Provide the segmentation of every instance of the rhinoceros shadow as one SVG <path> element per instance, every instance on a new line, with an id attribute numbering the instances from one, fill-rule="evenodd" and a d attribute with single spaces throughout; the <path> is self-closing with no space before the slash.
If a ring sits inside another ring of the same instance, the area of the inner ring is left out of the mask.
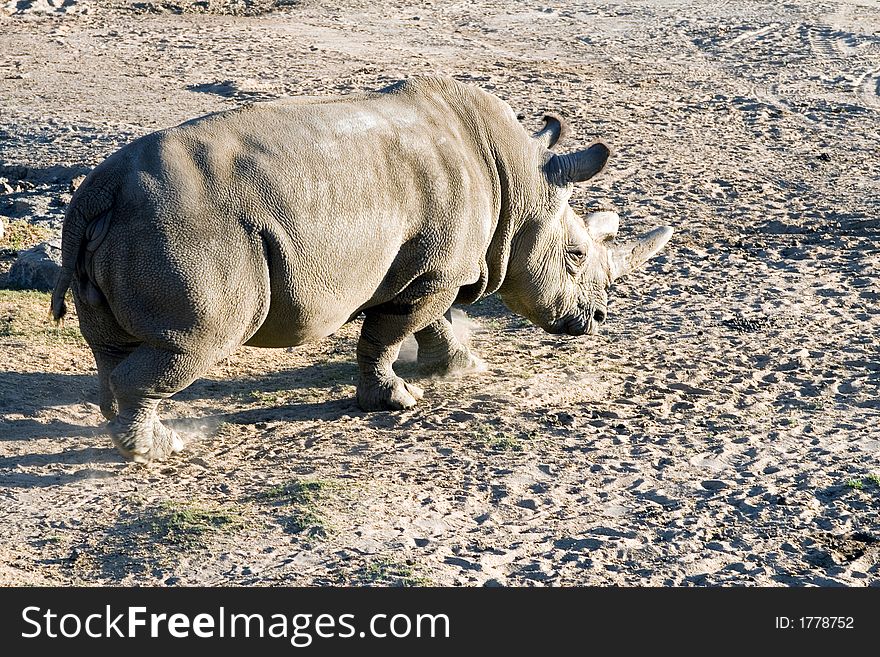
<path id="1" fill-rule="evenodd" d="M 89 374 L 63 374 L 55 373 L 3 371 L 0 375 L 0 441 L 21 440 L 46 437 L 79 436 L 94 435 L 99 429 L 93 426 L 83 426 L 56 419 L 41 421 L 35 419 L 45 410 L 54 407 L 82 403 L 96 399 L 97 389 L 97 377 Z"/>
<path id="2" fill-rule="evenodd" d="M 187 425 L 203 421 L 207 424 L 225 422 L 247 424 L 265 421 L 277 421 L 320 418 L 330 420 L 345 413 L 358 412 L 353 395 L 358 366 L 353 362 L 317 362 L 302 368 L 267 372 L 263 376 L 222 379 L 207 378 L 198 380 L 171 398 L 185 404 L 196 401 L 205 402 L 217 401 L 217 413 L 208 412 L 207 417 L 176 417 L 166 411 L 162 415 L 170 426 L 185 429 Z M 89 437 L 106 433 L 97 406 L 97 375 L 0 371 L 0 441 L 19 441 L 49 438 Z M 93 404 L 96 426 L 81 425 L 57 419 L 42 422 L 36 418 L 49 408 L 84 403 Z M 275 393 L 292 392 L 305 388 L 336 388 L 334 398 L 324 401 L 289 402 L 272 400 Z M 253 404 L 250 409 L 232 412 L 222 412 L 221 407 L 237 396 Z"/>
<path id="3" fill-rule="evenodd" d="M 305 366 L 266 372 L 258 376 L 226 378 L 206 378 L 198 379 L 189 386 L 174 395 L 172 399 L 183 402 L 187 402 L 199 400 L 224 399 L 243 393 L 250 396 L 255 401 L 259 401 L 261 395 L 289 391 L 296 391 L 306 388 L 325 388 L 347 386 L 354 386 L 358 375 L 357 364 L 353 361 L 317 361 Z"/>
<path id="4" fill-rule="evenodd" d="M 66 485 L 82 480 L 114 476 L 113 472 L 101 468 L 99 464 L 120 464 L 126 461 L 112 445 L 97 406 L 97 374 L 72 374 L 0 371 L 0 442 L 60 439 L 59 451 L 26 453 L 0 457 L 0 486 L 23 488 Z M 263 376 L 225 379 L 200 379 L 173 397 L 185 404 L 197 400 L 208 403 L 208 413 L 203 402 L 201 412 L 175 417 L 173 413 L 163 412 L 164 421 L 183 435 L 195 428 L 212 430 L 222 423 L 245 424 L 276 421 L 293 421 L 318 418 L 331 420 L 347 413 L 358 412 L 352 391 L 343 386 L 357 376 L 357 365 L 353 362 L 316 363 L 302 368 L 268 372 Z M 225 412 L 223 408 L 238 391 L 252 391 L 261 395 L 307 388 L 333 387 L 339 386 L 338 395 L 325 401 L 267 403 L 259 398 L 244 397 L 254 405 L 243 410 Z M 82 425 L 54 418 L 47 421 L 38 419 L 48 408 L 90 403 L 94 412 L 94 425 Z M 94 438 L 106 447 L 82 446 L 65 450 L 64 438 Z M 45 472 L 56 465 L 69 466 L 79 464 L 84 467 L 73 472 Z M 217 400 L 215 413 L 210 412 L 211 400 Z"/>
<path id="5" fill-rule="evenodd" d="M 58 452 L 20 455 L 4 457 L 0 457 L 0 487 L 19 488 L 31 488 L 59 486 L 90 479 L 102 479 L 114 477 L 116 472 L 98 467 L 103 464 L 120 464 L 123 460 L 108 439 L 106 448 L 90 447 L 68 449 Z M 72 472 L 52 472 L 52 466 L 57 465 L 75 466 L 81 464 L 83 467 Z M 17 471 L 18 467 L 35 468 L 47 468 L 51 471 L 45 474 L 32 471 L 24 472 Z"/>

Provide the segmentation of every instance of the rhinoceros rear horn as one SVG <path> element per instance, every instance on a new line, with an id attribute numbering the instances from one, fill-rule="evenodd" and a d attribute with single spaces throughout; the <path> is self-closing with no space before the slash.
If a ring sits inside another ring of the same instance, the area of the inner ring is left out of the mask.
<path id="1" fill-rule="evenodd" d="M 572 183 L 583 182 L 598 174 L 604 167 L 610 155 L 610 149 L 603 142 L 597 142 L 583 150 L 570 154 L 554 155 L 548 159 L 545 165 L 545 172 L 552 183 L 562 186 Z"/>
<path id="2" fill-rule="evenodd" d="M 535 139 L 542 141 L 545 147 L 549 149 L 553 147 L 559 140 L 567 136 L 570 130 L 567 121 L 557 114 L 548 112 L 543 116 L 544 124 L 542 129 L 533 135 Z"/>
<path id="3" fill-rule="evenodd" d="M 614 245 L 611 256 L 611 276 L 612 280 L 622 277 L 643 264 L 660 251 L 670 238 L 674 231 L 671 227 L 666 226 L 656 228 L 631 241 Z"/>

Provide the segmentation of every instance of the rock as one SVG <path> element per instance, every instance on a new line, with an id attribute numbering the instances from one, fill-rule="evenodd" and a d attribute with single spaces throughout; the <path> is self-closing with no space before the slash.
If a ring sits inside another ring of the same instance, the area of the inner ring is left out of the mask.
<path id="1" fill-rule="evenodd" d="M 5 226 L 4 222 L 2 218 L 0 218 L 0 240 L 1 242 L 4 238 L 5 232 Z"/>
<path id="2" fill-rule="evenodd" d="M 44 291 L 51 291 L 54 287 L 61 268 L 61 238 L 56 238 L 20 252 L 8 275 L 7 284 L 11 287 L 23 289 L 34 289 Z"/>
<path id="3" fill-rule="evenodd" d="M 72 178 L 69 184 L 69 189 L 70 195 L 74 193 L 85 179 L 87 177 L 84 175 L 77 175 Z"/>
<path id="4" fill-rule="evenodd" d="M 14 217 L 20 217 L 32 214 L 34 213 L 34 206 L 30 203 L 26 201 L 17 199 L 7 199 L 0 212 L 7 216 Z"/>
<path id="5" fill-rule="evenodd" d="M 6 13 L 13 14 L 48 13 L 84 13 L 88 11 L 86 3 L 81 0 L 14 0 L 6 3 L 3 8 Z"/>
<path id="6" fill-rule="evenodd" d="M 0 173 L 5 179 L 12 180 L 16 180 L 16 181 L 25 179 L 29 173 L 29 169 L 26 167 L 18 165 L 5 165 L 0 167 Z"/>

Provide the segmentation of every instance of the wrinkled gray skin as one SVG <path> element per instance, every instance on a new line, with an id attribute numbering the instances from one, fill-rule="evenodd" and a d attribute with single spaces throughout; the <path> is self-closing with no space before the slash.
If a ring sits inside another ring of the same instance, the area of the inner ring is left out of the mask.
<path id="1" fill-rule="evenodd" d="M 65 290 L 72 288 L 81 329 L 94 354 L 100 379 L 100 406 L 118 450 L 137 461 L 159 460 L 183 447 L 178 436 L 159 421 L 157 403 L 184 388 L 241 345 L 282 348 L 324 338 L 363 312 L 365 316 L 356 352 L 360 373 L 356 400 L 364 410 L 401 409 L 416 405 L 423 391 L 395 375 L 391 368 L 403 339 L 415 333 L 422 369 L 435 373 L 472 368 L 478 361 L 452 333 L 448 312 L 453 303 L 468 304 L 497 291 L 509 308 L 552 333 L 588 334 L 604 321 L 610 281 L 651 257 L 666 242 L 672 229 L 660 229 L 631 244 L 616 245 L 617 215 L 602 212 L 582 220 L 568 206 L 572 183 L 587 179 L 603 168 L 609 152 L 602 143 L 568 156 L 549 151 L 565 128 L 552 114 L 539 134 L 528 136 L 507 104 L 486 92 L 440 77 L 413 78 L 376 93 L 333 98 L 285 99 L 210 115 L 144 137 L 116 152 L 93 171 L 74 195 L 63 228 L 63 272 L 53 297 L 53 316 L 63 317 Z"/>

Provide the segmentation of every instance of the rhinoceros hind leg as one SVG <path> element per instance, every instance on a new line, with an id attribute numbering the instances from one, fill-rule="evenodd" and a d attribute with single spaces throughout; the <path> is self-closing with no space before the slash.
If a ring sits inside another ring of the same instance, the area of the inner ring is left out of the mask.
<path id="1" fill-rule="evenodd" d="M 110 376 L 114 369 L 125 359 L 129 352 L 109 347 L 93 346 L 92 350 L 95 358 L 99 380 L 99 407 L 104 417 L 108 420 L 112 420 L 118 415 L 118 404 L 111 387 Z"/>
<path id="2" fill-rule="evenodd" d="M 175 431 L 164 426 L 160 420 L 156 410 L 160 401 L 183 389 L 204 372 L 211 363 L 207 363 L 186 353 L 178 353 L 142 345 L 136 349 L 113 370 L 110 376 L 112 392 L 118 404 L 118 413 L 108 424 L 113 442 L 123 455 L 137 462 L 146 462 L 162 460 L 183 449 L 184 443 Z"/>
<path id="3" fill-rule="evenodd" d="M 144 400 L 147 401 L 138 407 L 126 409 L 118 414 L 108 425 L 114 445 L 127 458 L 143 463 L 162 460 L 174 453 L 181 452 L 185 444 L 175 431 L 162 424 L 155 410 L 159 402 L 154 400 Z"/>
<path id="4" fill-rule="evenodd" d="M 418 353 L 417 360 L 419 371 L 425 375 L 444 375 L 471 372 L 477 372 L 485 370 L 486 366 L 484 361 L 472 353 L 467 346 L 459 341 L 453 330 L 449 312 L 445 317 L 441 318 L 414 334 L 418 345 Z"/>
<path id="5" fill-rule="evenodd" d="M 132 337 L 121 328 L 106 303 L 97 305 L 80 303 L 82 310 L 79 314 L 80 328 L 90 347 L 94 356 L 97 368 L 99 383 L 99 404 L 101 412 L 108 421 L 116 417 L 118 410 L 118 405 L 111 386 L 111 372 L 125 360 L 137 346 Z"/>

